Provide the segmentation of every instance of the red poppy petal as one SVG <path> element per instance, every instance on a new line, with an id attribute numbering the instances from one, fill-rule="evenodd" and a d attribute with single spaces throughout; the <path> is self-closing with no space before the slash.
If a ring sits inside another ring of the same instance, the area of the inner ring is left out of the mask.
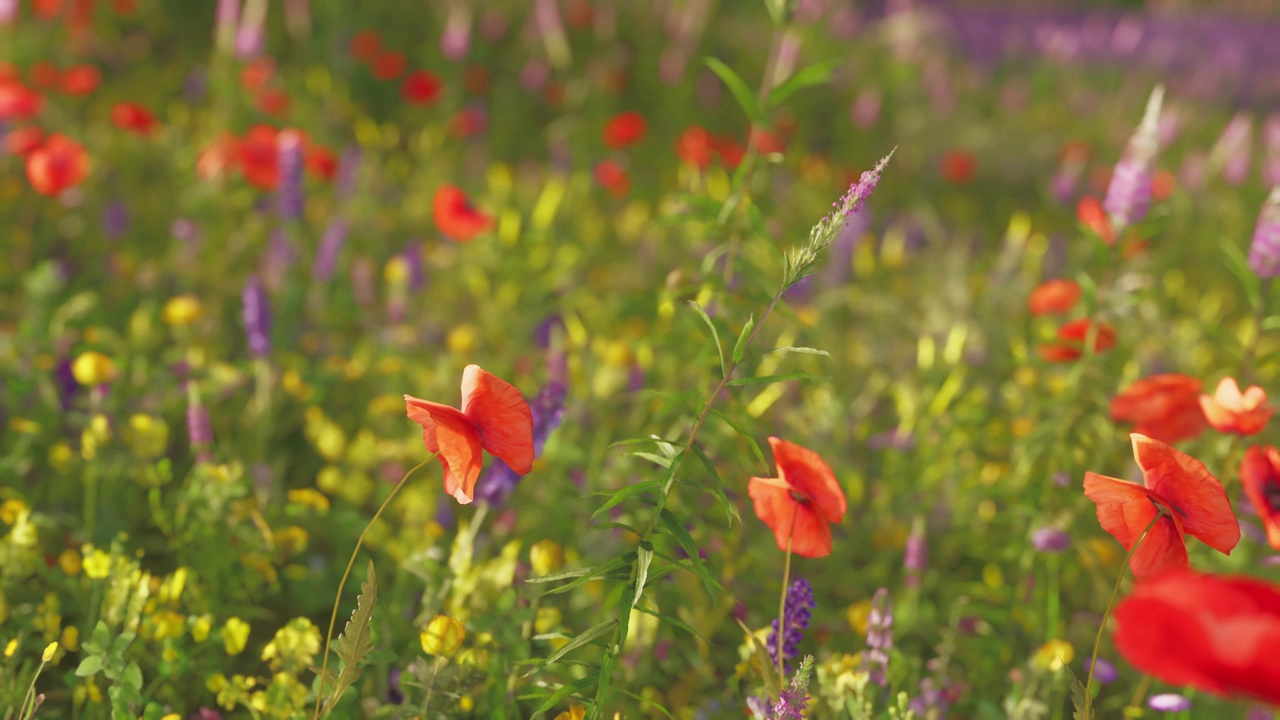
<path id="1" fill-rule="evenodd" d="M 444 468 L 444 490 L 462 504 L 467 504 L 472 501 L 474 486 L 482 466 L 481 436 L 470 420 L 458 410 L 449 406 L 405 395 L 408 417 L 423 426 L 423 441 L 429 452 L 437 453 Z"/>
<path id="2" fill-rule="evenodd" d="M 1084 494 L 1096 504 L 1096 514 L 1102 528 L 1117 539 L 1126 550 L 1130 549 L 1158 513 L 1156 506 L 1151 502 L 1148 491 L 1140 485 L 1087 471 L 1084 481 Z"/>
<path id="3" fill-rule="evenodd" d="M 478 429 L 485 450 L 507 463 L 513 470 L 522 475 L 531 471 L 534 458 L 531 409 L 523 396 L 514 386 L 473 364 L 465 367 L 462 383 L 462 412 Z"/>
<path id="4" fill-rule="evenodd" d="M 1177 513 L 1184 532 L 1198 538 L 1210 546 L 1228 555 L 1240 539 L 1240 528 L 1226 493 L 1219 482 L 1202 463 L 1166 444 L 1134 432 L 1131 436 L 1135 458 L 1143 471 L 1146 486 L 1162 500 L 1171 504 L 1173 511 Z"/>
<path id="5" fill-rule="evenodd" d="M 1271 446 L 1252 446 L 1246 450 L 1239 472 L 1245 494 L 1265 526 L 1269 543 L 1272 548 L 1280 550 L 1280 451 Z"/>
<path id="6" fill-rule="evenodd" d="M 784 516 L 788 524 L 794 511 L 792 506 L 798 505 L 787 488 L 776 479 L 751 477 L 748 484 L 748 494 L 752 498 L 755 512 L 758 518 L 778 534 L 777 528 L 782 522 Z M 783 538 L 780 548 L 785 549 L 785 539 L 788 528 L 781 530 Z"/>
<path id="7" fill-rule="evenodd" d="M 847 510 L 846 497 L 831 468 L 816 452 L 776 437 L 769 437 L 769 441 L 781 479 L 810 501 L 816 513 L 833 523 L 841 522 Z"/>
<path id="8" fill-rule="evenodd" d="M 777 479 L 752 477 L 748 485 L 748 492 L 753 501 L 757 517 L 773 531 L 778 549 L 786 551 L 789 539 L 792 552 L 805 557 L 817 558 L 830 554 L 832 546 L 830 524 L 809 506 L 802 505 L 793 498 L 790 490 Z"/>
<path id="9" fill-rule="evenodd" d="M 1183 534 L 1177 523 L 1171 516 L 1165 515 L 1160 518 L 1142 540 L 1130 559 L 1130 568 L 1135 578 L 1141 579 L 1153 576 L 1167 570 L 1189 567 L 1189 561 Z"/>
<path id="10" fill-rule="evenodd" d="M 819 514 L 811 507 L 799 505 L 792 537 L 792 552 L 802 557 L 815 558 L 825 557 L 832 552 L 832 535 L 831 526 L 827 519 Z M 785 548 L 785 537 L 779 547 Z"/>

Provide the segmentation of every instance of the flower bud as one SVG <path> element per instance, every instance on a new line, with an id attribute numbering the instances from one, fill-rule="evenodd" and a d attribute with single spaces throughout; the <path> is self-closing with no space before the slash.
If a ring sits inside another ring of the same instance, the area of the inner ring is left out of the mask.
<path id="1" fill-rule="evenodd" d="M 430 655 L 447 658 L 455 654 L 460 648 L 465 637 L 465 629 L 461 623 L 454 619 L 445 615 L 438 615 L 430 621 L 426 629 L 421 632 L 420 640 L 423 651 Z"/>
<path id="2" fill-rule="evenodd" d="M 115 367 L 113 361 L 105 355 L 96 351 L 88 351 L 80 354 L 74 361 L 71 368 L 73 376 L 77 382 L 86 387 L 92 387 L 104 384 L 112 379 L 115 374 Z"/>

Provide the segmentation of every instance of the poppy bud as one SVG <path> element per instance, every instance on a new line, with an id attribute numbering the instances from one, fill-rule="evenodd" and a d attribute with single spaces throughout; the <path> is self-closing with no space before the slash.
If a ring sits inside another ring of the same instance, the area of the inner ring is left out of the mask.
<path id="1" fill-rule="evenodd" d="M 445 615 L 438 615 L 430 621 L 426 629 L 421 632 L 420 640 L 423 651 L 430 655 L 446 658 L 453 656 L 460 648 L 466 635 L 465 629 L 461 623 L 454 619 Z"/>

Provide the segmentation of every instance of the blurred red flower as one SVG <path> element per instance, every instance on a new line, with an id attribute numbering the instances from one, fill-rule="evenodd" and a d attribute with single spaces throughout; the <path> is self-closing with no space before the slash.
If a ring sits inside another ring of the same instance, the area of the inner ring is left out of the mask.
<path id="1" fill-rule="evenodd" d="M 1117 422 L 1132 423 L 1134 432 L 1171 444 L 1198 436 L 1207 428 L 1208 424 L 1200 405 L 1201 379 L 1181 374 L 1169 373 L 1155 375 L 1136 381 L 1113 398 L 1110 405 L 1111 418 Z"/>
<path id="2" fill-rule="evenodd" d="M 647 124 L 644 118 L 640 113 L 633 111 L 628 111 L 617 114 L 606 123 L 603 130 L 603 140 L 606 147 L 616 150 L 627 147 L 640 141 L 646 134 Z"/>
<path id="3" fill-rule="evenodd" d="M 53 63 L 41 60 L 32 64 L 29 71 L 30 80 L 32 84 L 39 88 L 45 89 L 49 89 L 53 88 L 59 84 L 61 79 L 61 73 Z"/>
<path id="4" fill-rule="evenodd" d="M 475 209 L 466 195 L 461 189 L 453 185 L 445 184 L 437 190 L 433 199 L 433 219 L 440 232 L 446 236 L 458 242 L 468 242 L 491 227 L 492 219 L 487 215 Z"/>
<path id="5" fill-rule="evenodd" d="M 237 160 L 246 179 L 249 183 L 263 190 L 273 190 L 277 183 L 277 166 L 278 150 L 277 143 L 279 131 L 274 127 L 267 125 L 255 125 L 249 129 L 238 144 L 237 151 Z"/>
<path id="6" fill-rule="evenodd" d="M 363 62 L 371 62 L 381 49 L 381 40 L 377 32 L 372 30 L 363 30 L 356 33 L 351 40 L 349 49 L 354 58 Z"/>
<path id="7" fill-rule="evenodd" d="M 602 187 L 606 188 L 613 197 L 618 198 L 625 197 L 630 191 L 631 185 L 628 173 L 618 162 L 607 159 L 597 164 L 594 170 L 594 176 L 596 180 Z"/>
<path id="8" fill-rule="evenodd" d="M 1056 335 L 1058 342 L 1041 345 L 1038 349 L 1040 356 L 1050 362 L 1068 362 L 1076 360 L 1082 356 L 1084 345 L 1092 324 L 1088 318 L 1081 318 L 1067 323 L 1060 327 Z M 1094 349 L 1095 353 L 1101 353 L 1115 346 L 1116 340 L 1115 329 L 1109 324 L 1099 323 L 1095 334 Z"/>
<path id="9" fill-rule="evenodd" d="M 42 144 L 26 155 L 26 171 L 29 182 L 36 191 L 47 196 L 56 196 L 82 182 L 89 173 L 90 164 L 87 152 L 80 144 L 62 134 L 53 134 Z"/>
<path id="10" fill-rule="evenodd" d="M 402 97 L 411 104 L 426 105 L 433 104 L 439 99 L 443 85 L 439 78 L 434 74 L 425 70 L 415 70 L 408 75 L 402 85 Z"/>
<path id="11" fill-rule="evenodd" d="M 397 51 L 385 51 L 380 53 L 373 59 L 371 67 L 372 73 L 376 79 L 386 81 L 394 80 L 404 73 L 407 63 L 405 56 Z"/>
<path id="12" fill-rule="evenodd" d="M 735 169 L 741 162 L 745 154 L 745 149 L 732 135 L 720 135 L 711 137 L 711 147 L 720 157 L 723 164 L 730 170 Z"/>
<path id="13" fill-rule="evenodd" d="M 819 455 L 811 450 L 775 437 L 768 437 L 778 471 L 778 478 L 750 478 L 748 489 L 757 517 L 773 530 L 778 548 L 785 551 L 789 546 L 794 553 L 803 557 L 818 558 L 830 554 L 832 547 L 831 523 L 841 523 L 847 508 L 845 494 L 831 469 Z"/>
<path id="14" fill-rule="evenodd" d="M 257 108 L 266 115 L 281 116 L 287 114 L 290 100 L 288 94 L 283 90 L 276 88 L 266 88 L 257 94 L 255 101 Z"/>
<path id="15" fill-rule="evenodd" d="M 1280 619 L 1280 587 L 1254 577 L 1201 574 L 1187 569 L 1174 570 L 1136 584 L 1132 593 L 1118 604 L 1115 611 L 1116 629 L 1112 640 L 1119 654 L 1136 668 L 1164 682 L 1231 698 L 1247 698 L 1280 705 Z"/>
<path id="16" fill-rule="evenodd" d="M 710 135 L 704 128 L 694 125 L 685 129 L 676 142 L 675 151 L 678 157 L 684 162 L 700 170 L 706 169 L 711 161 L 712 152 Z"/>
<path id="17" fill-rule="evenodd" d="M 1171 197 L 1177 186 L 1177 178 L 1173 173 L 1167 170 L 1160 170 L 1155 173 L 1152 182 L 1152 199 L 1158 201 L 1166 200 Z"/>
<path id="18" fill-rule="evenodd" d="M 483 134 L 487 129 L 487 115 L 483 107 L 473 106 L 468 106 L 455 113 L 450 120 L 450 129 L 456 135 L 463 138 L 475 137 Z"/>
<path id="19" fill-rule="evenodd" d="M 1085 196 L 1078 201 L 1077 208 L 1077 218 L 1079 222 L 1095 234 L 1102 238 L 1108 245 L 1114 244 L 1115 240 L 1109 220 L 1100 200 L 1094 196 Z"/>
<path id="20" fill-rule="evenodd" d="M 33 0 L 32 7 L 34 14 L 41 19 L 52 19 L 61 13 L 63 8 L 64 0 Z"/>
<path id="21" fill-rule="evenodd" d="M 310 147 L 306 150 L 305 163 L 306 170 L 315 178 L 328 182 L 333 180 L 336 175 L 338 167 L 338 159 L 333 151 L 323 146 L 316 145 Z"/>
<path id="22" fill-rule="evenodd" d="M 1246 451 L 1240 467 L 1240 475 L 1244 492 L 1266 528 L 1268 542 L 1272 548 L 1280 550 L 1280 452 L 1273 446 L 1251 446 Z"/>
<path id="23" fill-rule="evenodd" d="M 11 130 L 5 138 L 5 144 L 7 152 L 16 156 L 25 156 L 36 149 L 44 142 L 45 134 L 43 130 L 36 126 L 26 126 Z"/>
<path id="24" fill-rule="evenodd" d="M 248 62 L 240 73 L 240 84 L 243 89 L 252 93 L 256 92 L 264 88 L 275 75 L 276 67 L 272 59 L 264 56 L 256 58 Z"/>
<path id="25" fill-rule="evenodd" d="M 1208 422 L 1216 431 L 1223 433 L 1234 433 L 1244 436 L 1256 434 L 1262 430 L 1275 411 L 1274 406 L 1268 404 L 1265 390 L 1258 386 L 1250 386 L 1243 393 L 1234 378 L 1228 377 L 1221 380 L 1213 395 L 1202 394 L 1199 399 L 1201 407 Z"/>
<path id="26" fill-rule="evenodd" d="M 1084 494 L 1096 503 L 1096 514 L 1102 528 L 1129 550 L 1142 539 L 1130 558 L 1130 567 L 1136 579 L 1148 578 L 1165 569 L 1189 566 L 1184 534 L 1193 535 L 1221 553 L 1229 554 L 1240 539 L 1240 529 L 1229 500 L 1219 481 L 1197 460 L 1160 441 L 1134 432 L 1131 436 L 1134 456 L 1143 473 L 1143 485 L 1089 472 L 1084 477 Z M 1149 532 L 1142 538 L 1142 533 L 1154 521 Z"/>
<path id="27" fill-rule="evenodd" d="M 749 140 L 749 145 L 753 146 L 760 154 L 765 155 L 776 153 L 783 153 L 785 150 L 785 144 L 780 135 L 764 128 L 753 128 L 750 133 Z"/>
<path id="28" fill-rule="evenodd" d="M 941 162 L 941 175 L 946 182 L 953 184 L 963 184 L 972 180 L 975 174 L 975 160 L 973 155 L 967 151 L 956 150 L 945 153 Z"/>
<path id="29" fill-rule="evenodd" d="M 407 416 L 422 426 L 424 443 L 429 452 L 436 453 L 444 468 L 443 481 L 445 491 L 463 505 L 473 501 L 475 483 L 482 468 L 482 449 L 501 460 L 521 476 L 531 471 L 534 458 L 531 411 L 523 396 L 515 387 L 473 364 L 466 367 L 463 374 L 461 410 L 405 394 Z"/>
<path id="30" fill-rule="evenodd" d="M 218 178 L 230 167 L 238 161 L 240 141 L 230 132 L 224 131 L 217 134 L 207 147 L 201 151 L 197 159 L 196 168 L 197 175 L 200 179 L 208 181 Z"/>
<path id="31" fill-rule="evenodd" d="M 93 65 L 78 65 L 66 70 L 62 75 L 60 82 L 60 89 L 69 95 L 82 96 L 92 93 L 101 84 L 101 72 Z"/>
<path id="32" fill-rule="evenodd" d="M 158 123 L 153 114 L 147 109 L 139 104 L 127 102 L 116 103 L 111 112 L 111 120 L 117 127 L 134 132 L 141 135 L 148 135 L 158 127 Z"/>
<path id="33" fill-rule="evenodd" d="M 43 97 L 37 92 L 31 89 L 16 79 L 0 79 L 0 121 L 19 119 L 29 119 L 38 113 L 43 103 Z"/>
<path id="34" fill-rule="evenodd" d="M 1066 313 L 1074 307 L 1081 297 L 1082 291 L 1077 282 L 1068 279 L 1058 278 L 1048 280 L 1042 283 L 1033 290 L 1028 299 L 1028 306 L 1031 314 L 1037 316 Z"/>
<path id="35" fill-rule="evenodd" d="M 491 76 L 489 71 L 484 65 L 471 65 L 465 69 L 463 77 L 463 86 L 467 92 L 476 95 L 484 95 L 488 90 L 491 83 Z"/>

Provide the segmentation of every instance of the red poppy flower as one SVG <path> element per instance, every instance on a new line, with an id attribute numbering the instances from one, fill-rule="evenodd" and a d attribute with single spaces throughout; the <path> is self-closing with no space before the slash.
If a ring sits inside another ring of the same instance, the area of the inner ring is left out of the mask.
<path id="1" fill-rule="evenodd" d="M 1280 550 L 1280 451 L 1272 446 L 1253 446 L 1246 450 L 1240 469 L 1240 476 L 1245 493 L 1266 528 L 1268 541 L 1272 548 Z"/>
<path id="2" fill-rule="evenodd" d="M 943 156 L 941 163 L 941 175 L 946 182 L 953 184 L 963 184 L 969 182 L 975 175 L 975 160 L 972 154 L 965 151 L 950 151 Z"/>
<path id="3" fill-rule="evenodd" d="M 1130 558 L 1130 567 L 1136 579 L 1151 577 L 1162 570 L 1189 566 L 1184 534 L 1192 535 L 1223 554 L 1229 554 L 1240 539 L 1240 528 L 1226 494 L 1219 481 L 1197 460 L 1162 442 L 1134 432 L 1131 436 L 1135 458 L 1143 473 L 1143 485 L 1088 472 L 1084 480 L 1084 494 L 1096 503 L 1096 512 L 1100 525 L 1129 551 L 1149 524 L 1156 521 Z"/>
<path id="4" fill-rule="evenodd" d="M 1114 613 L 1117 625 L 1113 640 L 1118 653 L 1139 670 L 1170 684 L 1188 686 L 1212 694 L 1234 698 L 1247 698 L 1280 705 L 1280 620 L 1280 587 L 1252 577 L 1210 575 L 1179 569 L 1136 584 L 1132 593 L 1118 604 Z"/>
<path id="5" fill-rule="evenodd" d="M 710 136 L 704 128 L 694 125 L 686 129 L 677 140 L 675 151 L 678 157 L 687 164 L 701 170 L 705 169 L 710 165 L 712 152 Z"/>
<path id="6" fill-rule="evenodd" d="M 263 190 L 273 190 L 277 184 L 278 130 L 270 125 L 257 125 L 250 128 L 238 145 L 237 151 L 239 164 L 246 179 L 249 183 Z"/>
<path id="7" fill-rule="evenodd" d="M 597 182 L 609 191 L 612 196 L 619 198 L 625 197 L 629 193 L 631 185 L 628 173 L 618 162 L 606 159 L 597 164 L 594 171 L 594 175 Z"/>
<path id="8" fill-rule="evenodd" d="M 123 102 L 115 105 L 111 112 L 111 120 L 117 127 L 134 132 L 141 135 L 148 135 L 159 125 L 154 116 L 147 108 L 135 103 Z"/>
<path id="9" fill-rule="evenodd" d="M 1214 429 L 1222 433 L 1236 433 L 1243 436 L 1255 434 L 1262 430 L 1275 411 L 1274 406 L 1268 404 L 1265 390 L 1258 386 L 1250 386 L 1242 393 L 1235 379 L 1228 377 L 1222 379 L 1217 387 L 1213 396 L 1204 394 L 1199 397 L 1201 407 L 1208 422 Z"/>
<path id="10" fill-rule="evenodd" d="M 112 0 L 111 4 L 114 11 L 119 15 L 126 16 L 133 14 L 136 10 L 138 5 L 138 0 Z"/>
<path id="11" fill-rule="evenodd" d="M 721 136 L 713 136 L 711 140 L 711 147 L 720 157 L 727 169 L 736 169 L 741 162 L 745 154 L 745 149 L 732 136 L 725 135 Z"/>
<path id="12" fill-rule="evenodd" d="M 325 147 L 316 145 L 308 148 L 306 152 L 305 163 L 305 168 L 313 177 L 328 182 L 335 178 L 338 167 L 338 159 L 333 151 Z"/>
<path id="13" fill-rule="evenodd" d="M 1136 381 L 1113 398 L 1110 405 L 1111 418 L 1117 422 L 1134 423 L 1133 431 L 1170 444 L 1198 436 L 1208 425 L 1200 405 L 1201 381 L 1197 378 L 1175 373 L 1155 375 Z"/>
<path id="14" fill-rule="evenodd" d="M 407 63 L 404 54 L 397 51 L 387 51 L 379 53 L 373 60 L 371 68 L 375 79 L 386 81 L 394 80 L 404 73 Z"/>
<path id="15" fill-rule="evenodd" d="M 773 530 L 778 547 L 785 551 L 790 543 L 791 551 L 803 557 L 818 558 L 830 554 L 833 545 L 830 524 L 842 522 L 847 507 L 845 495 L 829 466 L 813 451 L 776 437 L 768 437 L 779 478 L 750 478 L 748 489 L 757 517 Z"/>
<path id="16" fill-rule="evenodd" d="M 11 130 L 5 138 L 6 150 L 11 154 L 17 156 L 25 156 L 39 147 L 44 141 L 45 135 L 42 129 L 36 126 L 27 126 Z"/>
<path id="17" fill-rule="evenodd" d="M 576 29 L 583 29 L 590 26 L 593 18 L 593 10 L 589 0 L 567 0 L 565 7 L 565 20 L 567 25 Z"/>
<path id="18" fill-rule="evenodd" d="M 785 144 L 779 135 L 767 129 L 761 128 L 753 128 L 750 133 L 749 140 L 749 145 L 755 148 L 757 152 L 763 155 L 768 155 L 774 153 L 783 153 L 785 150 Z"/>
<path id="19" fill-rule="evenodd" d="M 57 67 L 52 63 L 47 61 L 36 61 L 30 68 L 29 72 L 31 83 L 37 87 L 47 89 L 52 88 L 58 85 L 61 79 L 61 73 Z"/>
<path id="20" fill-rule="evenodd" d="M 16 79 L 0 79 L 0 121 L 20 119 L 29 119 L 38 113 L 43 103 L 43 97 L 37 92 L 29 88 Z"/>
<path id="21" fill-rule="evenodd" d="M 88 155 L 80 144 L 62 134 L 53 134 L 40 146 L 26 156 L 26 170 L 29 181 L 36 191 L 47 196 L 57 196 L 67 189 L 80 183 L 88 174 L 90 167 Z"/>
<path id="22" fill-rule="evenodd" d="M 1101 238 L 1109 245 L 1114 244 L 1115 240 L 1109 220 L 1100 200 L 1093 196 L 1085 196 L 1078 201 L 1077 208 L 1077 218 L 1079 222 Z"/>
<path id="23" fill-rule="evenodd" d="M 1036 316 L 1066 313 L 1074 307 L 1082 295 L 1082 291 L 1079 285 L 1073 280 L 1059 278 L 1045 281 L 1034 289 L 1029 297 L 1028 302 L 1030 313 Z"/>
<path id="24" fill-rule="evenodd" d="M 437 227 L 444 235 L 458 242 L 468 242 L 491 227 L 492 219 L 487 215 L 475 209 L 471 204 L 465 193 L 458 187 L 446 184 L 437 190 L 433 199 L 433 218 Z"/>
<path id="25" fill-rule="evenodd" d="M 438 100 L 443 86 L 439 78 L 434 74 L 425 70 L 417 70 L 410 73 L 403 82 L 401 90 L 403 98 L 411 104 L 426 105 L 432 104 Z"/>
<path id="26" fill-rule="evenodd" d="M 443 479 L 445 492 L 462 504 L 472 503 L 475 484 L 482 467 L 482 449 L 502 460 L 521 476 L 531 471 L 534 458 L 531 410 L 521 393 L 513 386 L 473 364 L 466 367 L 463 374 L 461 410 L 405 395 L 407 417 L 423 426 L 423 441 L 430 452 L 437 453 L 444 468 Z"/>
<path id="27" fill-rule="evenodd" d="M 245 66 L 240 75 L 240 84 L 243 89 L 252 93 L 263 89 L 273 78 L 276 69 L 274 61 L 268 57 L 260 57 L 252 60 Z"/>
<path id="28" fill-rule="evenodd" d="M 68 69 L 63 73 L 60 82 L 60 89 L 65 93 L 76 96 L 85 96 L 97 89 L 101 82 L 101 72 L 93 65 L 79 65 Z"/>
<path id="29" fill-rule="evenodd" d="M 371 62 L 381 49 L 381 40 L 377 32 L 372 30 L 363 30 L 354 35 L 350 44 L 350 52 L 355 59 L 364 62 Z"/>
<path id="30" fill-rule="evenodd" d="M 1077 360 L 1082 356 L 1084 343 L 1089 333 L 1091 323 L 1088 318 L 1082 318 L 1064 324 L 1057 332 L 1057 343 L 1041 345 L 1038 349 L 1040 356 L 1050 362 L 1067 362 Z M 1113 327 L 1105 323 L 1099 323 L 1094 342 L 1095 353 L 1105 352 L 1116 344 L 1116 335 Z"/>
<path id="31" fill-rule="evenodd" d="M 52 19 L 62 12 L 64 0 L 35 0 L 32 4 L 32 8 L 36 16 L 42 19 Z"/>
<path id="32" fill-rule="evenodd" d="M 255 99 L 257 109 L 267 115 L 278 116 L 284 115 L 288 112 L 289 104 L 289 97 L 286 91 L 276 88 L 267 88 L 258 93 Z"/>
<path id="33" fill-rule="evenodd" d="M 647 124 L 644 118 L 640 113 L 633 111 L 628 111 L 617 114 L 606 123 L 603 130 L 603 141 L 608 148 L 616 150 L 624 148 L 640 141 L 646 134 Z"/>
<path id="34" fill-rule="evenodd" d="M 224 131 L 218 134 L 210 144 L 198 155 L 196 167 L 197 176 L 203 180 L 212 180 L 221 176 L 226 169 L 234 164 L 238 160 L 240 142 L 232 133 Z"/>

